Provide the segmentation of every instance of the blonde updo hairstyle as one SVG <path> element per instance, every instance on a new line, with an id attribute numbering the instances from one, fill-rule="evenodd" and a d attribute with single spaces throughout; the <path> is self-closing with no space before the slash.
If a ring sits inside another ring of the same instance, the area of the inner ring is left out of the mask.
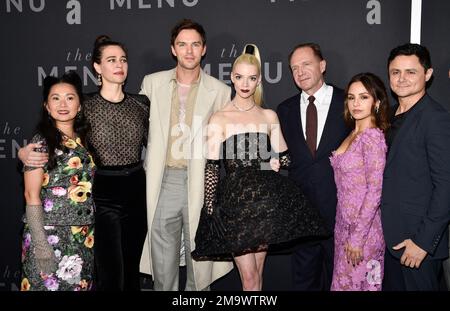
<path id="1" fill-rule="evenodd" d="M 252 44 L 246 44 L 241 55 L 237 57 L 233 64 L 232 70 L 233 72 L 237 64 L 243 63 L 256 66 L 258 70 L 258 73 L 261 77 L 261 60 L 259 50 L 256 45 Z M 263 93 L 262 82 L 260 82 L 256 88 L 254 95 L 254 100 L 257 105 L 261 106 L 263 102 Z"/>

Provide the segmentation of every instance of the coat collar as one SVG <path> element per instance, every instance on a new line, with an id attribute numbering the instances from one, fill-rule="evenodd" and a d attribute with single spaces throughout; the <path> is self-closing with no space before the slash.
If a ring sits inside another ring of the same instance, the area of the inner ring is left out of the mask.
<path id="1" fill-rule="evenodd" d="M 190 141 L 192 142 L 197 134 L 203 126 L 211 108 L 213 105 L 215 96 L 217 91 L 212 84 L 210 78 L 201 69 L 198 89 L 193 112 L 193 116 L 191 128 L 191 134 Z M 166 151 L 170 129 L 170 123 L 171 109 L 173 94 L 173 78 L 176 68 L 168 71 L 168 73 L 155 90 L 156 97 L 158 102 L 157 107 L 161 132 L 163 136 L 163 140 L 165 143 L 165 149 Z"/>
<path id="2" fill-rule="evenodd" d="M 191 128 L 191 143 L 199 132 L 203 135 L 200 130 L 203 130 L 203 125 L 207 124 L 209 115 L 215 99 L 217 91 L 211 83 L 210 77 L 201 70 L 200 73 L 200 78 L 198 90 L 194 108 L 193 113 L 193 118 Z"/>

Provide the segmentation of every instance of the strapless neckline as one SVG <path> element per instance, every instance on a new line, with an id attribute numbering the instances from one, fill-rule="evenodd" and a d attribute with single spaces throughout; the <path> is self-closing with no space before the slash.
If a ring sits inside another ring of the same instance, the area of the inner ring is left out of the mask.
<path id="1" fill-rule="evenodd" d="M 253 134 L 262 135 L 266 135 L 269 139 L 270 141 L 270 137 L 268 133 L 264 132 L 240 132 L 242 133 L 238 133 L 231 135 L 225 139 L 222 143 L 223 144 L 225 143 L 232 138 L 236 136 L 246 135 Z"/>

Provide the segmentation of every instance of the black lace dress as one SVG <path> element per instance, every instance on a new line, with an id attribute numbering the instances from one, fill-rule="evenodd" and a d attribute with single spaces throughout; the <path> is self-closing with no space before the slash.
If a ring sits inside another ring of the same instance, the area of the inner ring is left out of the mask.
<path id="1" fill-rule="evenodd" d="M 231 136 L 222 143 L 222 160 L 208 160 L 205 169 L 205 200 L 195 238 L 196 247 L 192 254 L 193 258 L 197 260 L 230 260 L 235 256 L 247 253 L 267 250 L 269 245 L 278 244 L 296 239 L 310 237 L 324 237 L 328 235 L 322 219 L 317 211 L 308 202 L 298 187 L 288 178 L 272 170 L 269 165 L 270 157 L 279 156 L 281 167 L 286 168 L 290 163 L 288 152 L 275 155 L 271 152 L 269 136 L 265 133 L 251 133 L 247 132 Z M 224 164 L 226 176 L 220 180 L 220 161 Z"/>

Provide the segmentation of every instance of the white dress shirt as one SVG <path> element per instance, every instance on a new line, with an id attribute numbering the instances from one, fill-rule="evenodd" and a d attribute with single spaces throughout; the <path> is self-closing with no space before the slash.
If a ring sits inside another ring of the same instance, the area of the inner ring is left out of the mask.
<path id="1" fill-rule="evenodd" d="M 318 121 L 317 138 L 317 144 L 316 149 L 318 148 L 325 124 L 331 102 L 333 93 L 333 87 L 324 83 L 320 89 L 315 93 L 313 95 L 315 98 L 314 104 L 316 105 Z M 302 128 L 305 139 L 306 139 L 306 113 L 307 107 L 309 103 L 308 99 L 309 95 L 302 91 L 300 101 L 300 112 Z"/>

